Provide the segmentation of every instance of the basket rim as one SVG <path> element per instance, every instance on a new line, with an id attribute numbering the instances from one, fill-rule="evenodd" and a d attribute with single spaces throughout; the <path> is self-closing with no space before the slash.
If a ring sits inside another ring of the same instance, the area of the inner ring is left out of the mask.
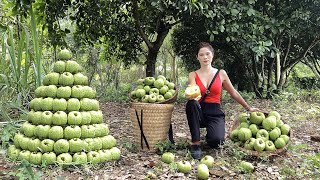
<path id="1" fill-rule="evenodd" d="M 240 150 L 248 154 L 248 155 L 257 156 L 277 156 L 282 154 L 286 152 L 288 148 L 288 146 L 291 142 L 293 137 L 293 132 L 292 128 L 290 128 L 289 133 L 289 140 L 287 144 L 283 148 L 277 149 L 274 151 L 264 151 L 258 152 L 260 151 L 249 150 L 239 146 L 237 146 Z M 237 128 L 240 123 L 239 119 L 235 120 L 233 120 L 233 124 L 232 127 L 231 127 L 227 137 L 231 140 L 230 135 L 233 130 Z M 285 123 L 286 123 L 283 119 L 282 121 Z M 263 114 L 267 114 L 269 113 L 265 113 Z"/>
<path id="2" fill-rule="evenodd" d="M 153 104 L 173 104 L 177 99 L 178 93 L 178 89 L 176 86 L 174 87 L 175 93 L 171 98 L 161 102 L 147 103 L 142 102 L 138 102 L 134 101 L 134 100 L 131 95 L 131 93 L 129 93 L 129 98 L 131 103 L 137 103 L 150 104 L 148 105 Z"/>

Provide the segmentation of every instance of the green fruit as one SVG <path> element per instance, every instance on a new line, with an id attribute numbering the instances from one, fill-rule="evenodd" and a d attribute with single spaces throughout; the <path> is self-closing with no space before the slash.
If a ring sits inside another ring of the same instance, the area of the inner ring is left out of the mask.
<path id="1" fill-rule="evenodd" d="M 148 94 L 151 88 L 150 86 L 146 85 L 146 87 L 145 85 L 143 89 L 145 90 L 146 94 Z"/>
<path id="2" fill-rule="evenodd" d="M 252 131 L 251 133 L 250 129 L 246 128 L 240 128 L 240 130 L 238 132 L 238 136 L 239 140 L 243 141 L 244 142 L 252 137 Z"/>
<path id="3" fill-rule="evenodd" d="M 85 149 L 87 148 L 83 147 L 83 143 L 84 144 L 82 140 L 78 138 L 74 138 L 74 139 L 69 140 L 69 151 L 71 152 L 75 152 L 73 153 L 78 152 L 80 152 Z"/>
<path id="4" fill-rule="evenodd" d="M 72 161 L 77 164 L 86 164 L 87 162 L 87 154 L 84 152 L 78 152 L 74 154 L 73 157 Z"/>
<path id="5" fill-rule="evenodd" d="M 67 120 L 68 124 L 73 125 L 77 125 L 81 124 L 82 120 L 82 117 L 80 112 L 78 111 L 72 111 L 68 113 L 68 118 Z"/>
<path id="6" fill-rule="evenodd" d="M 80 110 L 83 111 L 89 111 L 93 109 L 93 103 L 92 99 L 86 98 L 84 98 L 80 100 Z"/>
<path id="7" fill-rule="evenodd" d="M 75 126 L 71 125 L 73 126 L 66 126 L 64 130 L 64 138 L 69 139 L 80 138 L 81 136 L 81 128 L 79 126 Z"/>
<path id="8" fill-rule="evenodd" d="M 151 96 L 147 95 L 145 95 L 141 98 L 141 102 L 148 103 L 149 101 L 149 97 Z"/>
<path id="9" fill-rule="evenodd" d="M 7 150 L 7 154 L 10 159 L 15 161 L 16 160 L 18 159 L 19 154 L 21 150 L 15 147 L 17 146 L 13 145 L 10 145 Z"/>
<path id="10" fill-rule="evenodd" d="M 265 150 L 268 151 L 275 151 L 276 149 L 276 148 L 273 142 L 269 140 L 267 142 L 266 140 Z"/>
<path id="11" fill-rule="evenodd" d="M 13 140 L 14 145 L 16 148 L 20 148 L 20 143 L 21 139 L 25 136 L 23 134 L 17 133 L 16 133 Z"/>
<path id="12" fill-rule="evenodd" d="M 234 141 L 238 141 L 239 140 L 238 135 L 239 129 L 236 129 L 232 130 L 232 131 L 230 135 L 231 139 Z"/>
<path id="13" fill-rule="evenodd" d="M 53 107 L 53 98 L 49 97 L 45 98 L 41 101 L 41 109 L 44 111 L 51 111 Z"/>
<path id="14" fill-rule="evenodd" d="M 75 61 L 69 60 L 67 61 L 66 62 L 66 72 L 71 72 L 69 73 L 75 74 L 81 71 L 81 66 Z"/>
<path id="15" fill-rule="evenodd" d="M 259 125 L 262 123 L 265 118 L 265 117 L 264 113 L 260 112 L 251 112 L 250 115 L 250 119 L 251 123 L 253 123 Z"/>
<path id="16" fill-rule="evenodd" d="M 163 81 L 166 81 L 166 77 L 162 75 L 158 75 L 157 78 L 158 79 L 163 79 Z"/>
<path id="17" fill-rule="evenodd" d="M 55 111 L 66 111 L 67 109 L 67 101 L 63 98 L 59 98 L 61 99 L 53 99 L 52 110 Z"/>
<path id="18" fill-rule="evenodd" d="M 53 150 L 54 144 L 55 142 L 53 140 L 49 139 L 44 139 L 43 141 L 42 139 L 40 146 L 41 152 L 52 152 Z"/>
<path id="19" fill-rule="evenodd" d="M 200 162 L 201 163 L 206 165 L 209 169 L 213 167 L 214 163 L 214 158 L 212 156 L 208 155 L 207 155 L 201 159 Z"/>
<path id="20" fill-rule="evenodd" d="M 261 138 L 257 138 L 254 144 L 254 148 L 255 150 L 260 152 L 264 150 L 266 145 L 264 140 Z"/>
<path id="21" fill-rule="evenodd" d="M 165 101 L 165 97 L 164 99 L 163 95 L 157 95 L 157 102 L 161 102 Z"/>
<path id="22" fill-rule="evenodd" d="M 96 96 L 96 91 L 95 90 L 88 86 L 83 86 L 83 91 L 84 95 L 83 98 L 89 98 L 94 99 Z"/>
<path id="23" fill-rule="evenodd" d="M 117 147 L 113 147 L 110 149 L 112 160 L 119 160 L 121 156 L 121 152 L 120 149 L 117 148 Z"/>
<path id="24" fill-rule="evenodd" d="M 68 118 L 67 114 L 63 111 L 57 111 L 53 114 L 52 119 L 52 124 L 57 125 L 63 125 L 67 124 Z"/>
<path id="25" fill-rule="evenodd" d="M 284 123 L 281 119 L 278 123 L 277 121 L 277 127 L 279 127 L 280 128 L 283 124 L 284 126 Z"/>
<path id="26" fill-rule="evenodd" d="M 166 163 L 169 164 L 173 162 L 174 162 L 175 156 L 173 153 L 169 152 L 166 152 L 162 154 L 161 160 Z"/>
<path id="27" fill-rule="evenodd" d="M 60 126 L 52 126 L 49 131 L 48 134 L 49 139 L 57 140 L 63 138 L 64 136 L 64 132 L 62 127 Z"/>
<path id="28" fill-rule="evenodd" d="M 93 163 L 91 164 L 96 164 L 100 162 L 100 154 L 98 152 L 94 151 L 89 151 L 87 154 L 87 158 L 88 162 Z"/>
<path id="29" fill-rule="evenodd" d="M 172 92 L 169 91 L 165 93 L 164 96 L 164 97 L 166 100 L 172 98 L 173 96 Z"/>
<path id="30" fill-rule="evenodd" d="M 64 73 L 60 75 L 59 80 L 59 85 L 66 86 L 72 86 L 74 82 L 74 78 L 72 74 L 69 72 L 64 72 Z"/>
<path id="31" fill-rule="evenodd" d="M 87 138 L 83 140 L 88 144 L 87 148 L 88 147 L 87 151 L 93 151 L 95 147 L 95 142 L 93 138 Z"/>
<path id="32" fill-rule="evenodd" d="M 259 129 L 256 135 L 256 138 L 261 138 L 265 140 L 265 141 L 269 140 L 269 135 L 268 131 L 264 129 L 260 129 L 260 131 Z"/>
<path id="33" fill-rule="evenodd" d="M 116 146 L 117 142 L 117 141 L 112 135 L 108 135 L 100 138 L 102 141 L 102 148 L 105 149 L 111 149 L 111 148 Z"/>
<path id="34" fill-rule="evenodd" d="M 173 96 L 174 94 L 175 96 L 176 90 L 172 89 L 171 89 L 170 88 L 168 92 L 171 92 Z"/>
<path id="35" fill-rule="evenodd" d="M 74 75 L 74 85 L 88 85 L 88 77 L 84 75 L 81 73 L 77 73 L 75 74 Z"/>
<path id="36" fill-rule="evenodd" d="M 29 137 L 33 137 L 34 135 L 34 134 L 36 127 L 35 125 L 28 123 L 30 122 L 26 122 L 22 125 L 21 129 L 25 136 Z"/>
<path id="37" fill-rule="evenodd" d="M 53 71 L 57 73 L 63 73 L 65 70 L 65 62 L 63 61 L 58 61 L 54 63 Z"/>
<path id="38" fill-rule="evenodd" d="M 30 103 L 30 108 L 34 110 L 35 111 L 41 111 L 42 109 L 42 102 L 43 98 L 35 98 L 31 100 Z"/>
<path id="39" fill-rule="evenodd" d="M 91 124 L 95 124 L 102 123 L 103 121 L 103 116 L 102 111 L 98 110 L 100 111 L 90 111 L 91 119 Z"/>
<path id="40" fill-rule="evenodd" d="M 251 138 L 247 140 L 244 145 L 244 148 L 249 150 L 253 150 L 254 149 L 254 145 L 256 140 L 255 138 Z"/>
<path id="41" fill-rule="evenodd" d="M 80 101 L 78 99 L 74 98 L 70 98 L 67 102 L 67 110 L 70 111 L 79 111 L 80 109 Z"/>
<path id="42" fill-rule="evenodd" d="M 284 139 L 279 137 L 279 138 L 274 141 L 274 144 L 277 149 L 280 149 L 285 147 L 286 143 Z"/>
<path id="43" fill-rule="evenodd" d="M 173 82 L 169 82 L 167 85 L 169 88 L 169 90 L 174 90 L 175 84 Z M 173 94 L 174 94 L 174 93 L 173 92 Z"/>
<path id="44" fill-rule="evenodd" d="M 47 125 L 51 125 L 52 123 L 52 119 L 53 115 L 51 111 L 43 111 L 41 117 L 41 124 Z"/>
<path id="45" fill-rule="evenodd" d="M 81 114 L 82 119 L 81 122 L 82 125 L 89 124 L 91 123 L 91 113 L 86 111 L 82 111 Z"/>
<path id="46" fill-rule="evenodd" d="M 179 161 L 177 164 L 178 170 L 183 173 L 187 173 L 191 171 L 192 167 L 189 161 Z"/>
<path id="47" fill-rule="evenodd" d="M 93 137 L 93 141 L 94 145 L 93 150 L 97 151 L 101 149 L 102 149 L 102 141 L 99 137 L 95 137 L 94 139 Z"/>
<path id="48" fill-rule="evenodd" d="M 254 171 L 254 167 L 250 162 L 242 161 L 241 161 L 239 166 L 242 171 L 246 173 L 252 173 L 253 169 Z"/>
<path id="49" fill-rule="evenodd" d="M 43 139 L 48 138 L 50 129 L 51 128 L 50 125 L 37 125 L 35 129 L 35 131 L 34 135 L 40 139 Z"/>
<path id="50" fill-rule="evenodd" d="M 268 116 L 275 116 L 277 120 L 277 122 L 280 121 L 281 117 L 280 113 L 276 111 L 270 111 L 268 114 Z"/>
<path id="51" fill-rule="evenodd" d="M 150 96 L 152 94 L 159 95 L 159 89 L 155 88 L 151 88 L 149 92 Z"/>
<path id="52" fill-rule="evenodd" d="M 60 75 L 59 73 L 51 72 L 53 73 L 49 73 L 44 76 L 43 80 L 42 84 L 43 82 L 43 85 L 58 85 L 59 83 Z"/>
<path id="53" fill-rule="evenodd" d="M 286 144 L 289 142 L 289 136 L 287 135 L 280 135 L 280 138 L 284 139 Z"/>
<path id="54" fill-rule="evenodd" d="M 255 137 L 256 135 L 259 130 L 258 126 L 255 124 L 250 124 L 249 128 L 251 131 L 253 136 Z"/>
<path id="55" fill-rule="evenodd" d="M 47 86 L 39 86 L 35 91 L 35 96 L 39 98 L 40 97 L 46 97 L 46 90 Z"/>
<path id="56" fill-rule="evenodd" d="M 72 87 L 66 86 L 64 87 L 59 87 L 57 90 L 57 97 L 60 98 L 70 98 L 71 96 L 71 91 L 72 93 L 71 88 Z"/>
<path id="57" fill-rule="evenodd" d="M 157 95 L 155 94 L 150 94 L 149 97 L 149 102 L 152 103 L 156 102 L 157 100 Z"/>
<path id="58" fill-rule="evenodd" d="M 285 124 L 280 127 L 281 131 L 281 134 L 284 135 L 288 135 L 290 131 L 290 126 L 287 124 Z"/>
<path id="59" fill-rule="evenodd" d="M 100 162 L 112 161 L 110 160 L 112 160 L 112 156 L 110 150 L 108 150 L 102 149 L 104 150 L 100 150 L 98 151 L 100 158 Z"/>
<path id="60" fill-rule="evenodd" d="M 137 85 L 144 85 L 144 81 L 146 81 L 142 78 L 141 78 L 136 81 Z"/>
<path id="61" fill-rule="evenodd" d="M 144 81 L 145 85 L 152 86 L 153 86 L 153 84 L 155 80 L 155 78 L 153 77 L 146 77 Z"/>
<path id="62" fill-rule="evenodd" d="M 28 146 L 30 142 L 31 139 L 27 137 L 24 136 L 20 138 L 19 141 L 20 148 L 23 150 L 28 150 Z"/>
<path id="63" fill-rule="evenodd" d="M 91 125 L 82 125 L 81 128 L 81 137 L 84 138 L 91 138 L 95 137 L 95 128 Z"/>
<path id="64" fill-rule="evenodd" d="M 240 128 L 249 128 L 249 124 L 246 122 L 241 122 L 240 124 Z"/>
<path id="65" fill-rule="evenodd" d="M 57 163 L 60 164 L 68 164 L 72 163 L 73 158 L 72 157 L 69 153 L 63 153 L 57 156 Z"/>
<path id="66" fill-rule="evenodd" d="M 38 139 L 30 139 L 28 145 L 28 150 L 32 152 L 34 152 L 39 151 L 41 143 L 42 142 Z"/>
<path id="67" fill-rule="evenodd" d="M 50 86 L 46 86 L 45 91 L 45 96 L 55 98 L 56 96 L 57 90 L 57 86 L 53 85 L 48 85 Z"/>
<path id="68" fill-rule="evenodd" d="M 72 58 L 72 54 L 69 50 L 65 49 L 62 49 L 62 50 L 58 52 L 57 57 L 59 60 L 68 60 Z"/>
<path id="69" fill-rule="evenodd" d="M 71 97 L 79 99 L 83 98 L 84 95 L 83 90 L 84 89 L 83 86 L 79 85 L 76 85 L 72 87 L 71 92 Z"/>
<path id="70" fill-rule="evenodd" d="M 154 81 L 154 87 L 160 90 L 164 85 L 165 81 L 162 79 L 160 78 Z"/>
<path id="71" fill-rule="evenodd" d="M 30 160 L 28 161 L 32 164 L 39 165 L 42 163 L 42 153 L 40 152 L 32 152 L 30 155 Z"/>
<path id="72" fill-rule="evenodd" d="M 146 93 L 147 92 L 143 89 L 137 89 L 135 92 L 135 96 L 138 98 L 142 98 Z"/>
<path id="73" fill-rule="evenodd" d="M 95 137 L 99 137 L 104 136 L 102 134 L 106 133 L 104 132 L 105 130 L 103 126 L 101 125 L 103 124 L 93 124 L 93 126 L 95 129 Z"/>
<path id="74" fill-rule="evenodd" d="M 163 95 L 165 95 L 168 91 L 169 90 L 168 86 L 165 85 L 163 86 L 159 89 L 159 92 Z"/>
<path id="75" fill-rule="evenodd" d="M 35 124 L 36 125 L 41 123 L 42 113 L 41 111 L 36 111 L 38 112 L 34 112 L 32 119 L 32 124 Z"/>
<path id="76" fill-rule="evenodd" d="M 57 154 L 63 153 L 67 153 L 69 150 L 69 144 L 68 140 L 64 139 L 61 139 L 57 140 L 54 144 L 54 152 Z"/>
<path id="77" fill-rule="evenodd" d="M 277 120 L 276 122 L 276 117 L 274 116 L 270 116 L 266 118 L 265 118 L 262 123 L 263 128 L 269 131 L 275 128 L 276 126 Z"/>
<path id="78" fill-rule="evenodd" d="M 29 162 L 30 158 L 30 156 L 31 152 L 28 150 L 21 150 L 18 157 L 18 160 L 25 160 Z"/>
<path id="79" fill-rule="evenodd" d="M 47 153 L 43 153 L 42 158 L 42 162 L 46 164 L 47 165 L 55 164 L 57 158 L 55 153 L 53 152 L 45 152 Z"/>
<path id="80" fill-rule="evenodd" d="M 238 118 L 240 123 L 244 122 L 248 122 L 250 119 L 250 115 L 247 113 L 243 113 L 239 114 L 239 117 Z"/>
<path id="81" fill-rule="evenodd" d="M 204 164 L 199 164 L 197 167 L 197 177 L 202 180 L 208 179 L 209 177 L 209 171 L 208 167 Z"/>
<path id="82" fill-rule="evenodd" d="M 273 129 L 273 130 L 269 132 L 269 139 L 270 139 L 274 141 L 281 135 L 278 130 L 279 129 Z"/>

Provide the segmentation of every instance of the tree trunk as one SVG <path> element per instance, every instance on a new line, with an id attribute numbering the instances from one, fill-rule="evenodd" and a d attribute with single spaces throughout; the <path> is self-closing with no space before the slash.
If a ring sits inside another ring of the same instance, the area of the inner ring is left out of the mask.
<path id="1" fill-rule="evenodd" d="M 146 66 L 146 74 L 147 78 L 149 76 L 154 76 L 155 74 L 155 67 L 157 55 L 159 51 L 160 50 L 155 51 L 153 47 L 152 49 L 149 49 L 147 57 Z"/>

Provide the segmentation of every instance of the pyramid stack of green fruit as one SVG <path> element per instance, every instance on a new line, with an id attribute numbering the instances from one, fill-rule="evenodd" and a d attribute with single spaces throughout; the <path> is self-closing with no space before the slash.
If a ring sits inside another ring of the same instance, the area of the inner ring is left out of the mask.
<path id="1" fill-rule="evenodd" d="M 261 112 L 243 113 L 239 114 L 239 126 L 232 130 L 230 134 L 230 139 L 240 146 L 248 150 L 259 151 L 257 152 L 266 151 L 274 151 L 278 149 L 284 148 L 288 143 L 290 138 L 290 126 L 284 123 L 281 119 L 281 115 L 276 111 L 271 111 L 266 115 Z"/>
<path id="2" fill-rule="evenodd" d="M 23 124 L 19 133 L 15 134 L 13 141 L 14 144 L 9 146 L 7 153 L 9 158 L 13 160 L 26 160 L 33 164 L 39 165 L 43 163 L 48 164 L 74 164 L 97 163 L 116 160 L 120 159 L 120 151 L 116 146 L 116 140 L 109 132 L 108 125 L 103 122 L 103 114 L 99 106 L 99 102 L 95 99 L 96 95 L 96 91 L 92 88 L 88 86 L 88 78 L 82 72 L 81 66 L 76 62 L 71 60 L 71 53 L 67 50 L 63 50 L 58 53 L 58 61 L 54 63 L 53 71 L 44 76 L 42 85 L 35 90 L 35 98 L 31 100 L 30 105 L 31 110 L 28 114 L 28 121 Z"/>
<path id="3" fill-rule="evenodd" d="M 153 103 L 157 103 L 165 101 L 174 97 L 177 92 L 176 93 L 176 88 L 174 83 L 167 80 L 167 78 L 162 75 L 160 75 L 156 77 L 158 78 L 152 77 L 141 78 L 136 81 L 137 86 L 136 87 L 131 93 L 130 95 L 134 102 Z"/>

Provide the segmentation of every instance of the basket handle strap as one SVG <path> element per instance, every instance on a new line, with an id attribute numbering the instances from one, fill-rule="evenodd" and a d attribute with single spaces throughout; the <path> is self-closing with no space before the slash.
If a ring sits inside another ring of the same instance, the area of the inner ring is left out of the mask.
<path id="1" fill-rule="evenodd" d="M 139 119 L 138 113 L 136 109 L 135 111 L 138 123 L 141 133 L 141 139 L 140 141 L 142 149 L 143 149 L 143 140 L 144 140 L 146 145 L 148 149 L 150 149 L 149 146 L 148 142 L 144 134 L 143 129 L 143 110 L 141 110 L 141 114 L 140 118 L 141 116 L 141 122 Z"/>

